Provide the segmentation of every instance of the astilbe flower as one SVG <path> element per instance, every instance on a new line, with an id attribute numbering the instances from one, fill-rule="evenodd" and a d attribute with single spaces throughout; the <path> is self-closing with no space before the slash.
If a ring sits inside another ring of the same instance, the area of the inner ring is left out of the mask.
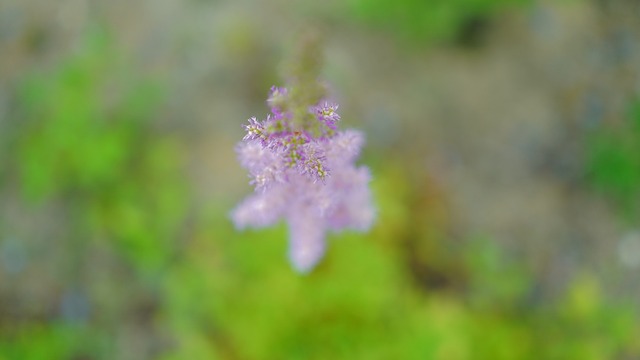
<path id="1" fill-rule="evenodd" d="M 323 100 L 308 108 L 316 123 L 297 124 L 287 107 L 289 93 L 286 88 L 272 87 L 268 103 L 272 111 L 264 121 L 258 121 L 255 117 L 249 118 L 249 124 L 244 126 L 247 133 L 236 149 L 240 163 L 249 173 L 255 192 L 236 207 L 230 215 L 237 228 L 270 226 L 283 218 L 287 221 L 290 233 L 289 257 L 295 269 L 303 273 L 311 270 L 324 255 L 326 246 L 325 238 L 328 231 L 351 229 L 365 231 L 371 227 L 375 214 L 368 184 L 371 178 L 368 169 L 354 164 L 364 143 L 364 134 L 355 130 L 337 131 L 337 122 L 341 119 L 337 112 L 337 105 Z"/>
<path id="2" fill-rule="evenodd" d="M 338 129 L 336 124 L 340 119 L 340 115 L 337 113 L 338 105 L 334 104 L 324 101 L 321 105 L 317 105 L 310 108 L 310 111 L 315 114 L 318 120 L 323 122 L 326 126 L 333 130 Z"/>

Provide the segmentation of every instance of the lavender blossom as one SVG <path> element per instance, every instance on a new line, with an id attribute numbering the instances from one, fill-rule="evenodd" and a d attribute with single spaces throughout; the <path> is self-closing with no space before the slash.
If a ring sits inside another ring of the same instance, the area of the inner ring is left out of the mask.
<path id="1" fill-rule="evenodd" d="M 337 130 L 336 122 L 340 120 L 340 115 L 337 113 L 338 105 L 324 101 L 322 105 L 318 105 L 311 107 L 310 112 L 316 115 L 317 119 L 322 122 L 328 127 L 333 130 Z"/>
<path id="2" fill-rule="evenodd" d="M 244 141 L 253 140 L 257 140 L 264 145 L 268 144 L 267 143 L 267 135 L 265 129 L 265 123 L 258 121 L 254 116 L 248 120 L 249 124 L 244 126 L 247 133 L 243 138 Z"/>
<path id="3" fill-rule="evenodd" d="M 270 226 L 283 218 L 288 222 L 290 234 L 289 257 L 294 269 L 303 273 L 310 271 L 324 255 L 326 247 L 326 235 L 328 231 L 338 231 L 346 229 L 365 231 L 373 224 L 375 213 L 368 184 L 371 178 L 367 167 L 357 167 L 354 163 L 364 142 L 364 134 L 355 130 L 337 131 L 336 123 L 340 118 L 336 111 L 339 106 L 323 101 L 310 108 L 319 122 L 312 125 L 295 123 L 290 112 L 284 111 L 288 106 L 288 91 L 284 88 L 272 87 L 268 102 L 272 112 L 263 122 L 251 117 L 245 128 L 247 133 L 236 149 L 240 163 L 248 171 L 256 191 L 233 210 L 231 217 L 237 228 Z"/>

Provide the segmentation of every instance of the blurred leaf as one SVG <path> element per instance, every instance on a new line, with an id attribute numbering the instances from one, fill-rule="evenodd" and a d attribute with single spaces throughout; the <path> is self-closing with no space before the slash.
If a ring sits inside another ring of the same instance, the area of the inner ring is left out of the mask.
<path id="1" fill-rule="evenodd" d="M 640 151 L 640 102 L 634 102 L 631 107 L 628 118 L 618 127 L 600 127 L 588 136 L 586 143 L 586 168 L 588 179 L 595 189 L 611 197 L 628 217 L 638 212 L 638 200 L 640 193 L 640 159 L 637 155 Z"/>
<path id="2" fill-rule="evenodd" d="M 395 1 L 373 0 L 349 0 L 347 4 L 350 12 L 363 22 L 385 29 L 400 37 L 418 43 L 430 42 L 451 41 L 460 36 L 469 22 L 497 11 L 511 5 L 528 3 L 528 0 L 459 0 L 455 1 L 441 0 L 405 0 Z"/>

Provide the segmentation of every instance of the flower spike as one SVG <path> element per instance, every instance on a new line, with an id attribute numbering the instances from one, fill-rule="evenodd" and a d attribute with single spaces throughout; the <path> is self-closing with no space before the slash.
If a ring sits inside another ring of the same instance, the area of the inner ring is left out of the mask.
<path id="1" fill-rule="evenodd" d="M 339 105 L 322 100 L 316 104 L 304 104 L 303 111 L 293 111 L 302 105 L 290 100 L 288 89 L 274 86 L 271 90 L 267 102 L 272 111 L 263 122 L 253 117 L 249 119 L 249 124 L 244 126 L 246 134 L 236 149 L 240 163 L 249 172 L 255 192 L 236 207 L 230 215 L 237 228 L 270 226 L 282 218 L 288 223 L 290 232 L 289 257 L 293 267 L 300 273 L 310 272 L 326 252 L 326 232 L 351 228 L 363 232 L 370 228 L 375 218 L 375 213 L 368 184 L 371 179 L 367 167 L 358 167 L 354 164 L 364 143 L 364 134 L 355 130 L 339 131 L 337 126 L 340 116 L 337 111 Z M 324 127 L 319 135 L 317 123 L 294 119 L 294 114 L 305 113 L 307 108 Z"/>

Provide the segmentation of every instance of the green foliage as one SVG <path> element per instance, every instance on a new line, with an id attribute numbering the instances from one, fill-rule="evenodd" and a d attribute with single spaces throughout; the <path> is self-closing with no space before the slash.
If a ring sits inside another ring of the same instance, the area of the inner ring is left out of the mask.
<path id="1" fill-rule="evenodd" d="M 481 308 L 492 307 L 498 307 L 506 311 L 512 310 L 527 294 L 531 285 L 531 275 L 526 273 L 523 267 L 509 260 L 510 257 L 501 252 L 499 248 L 489 238 L 478 238 L 473 240 L 465 254 L 467 263 L 473 276 L 471 278 L 469 299 L 473 305 Z"/>
<path id="2" fill-rule="evenodd" d="M 4 337 L 0 341 L 0 360 L 20 359 L 29 360 L 70 359 L 76 356 L 86 356 L 90 354 L 97 355 L 104 350 L 105 346 L 97 329 L 70 325 L 59 322 L 52 322 L 45 325 L 18 326 L 13 329 L 14 333 Z"/>
<path id="3" fill-rule="evenodd" d="M 128 325 L 113 320 L 120 318 L 127 322 L 125 311 L 136 303 L 128 299 L 135 293 L 113 293 L 113 289 L 121 289 L 120 283 L 135 284 L 143 292 L 154 288 L 157 277 L 170 262 L 186 222 L 186 183 L 183 177 L 181 145 L 172 137 L 155 130 L 150 120 L 156 115 L 163 92 L 159 84 L 140 75 L 118 53 L 107 35 L 100 31 L 92 31 L 76 54 L 63 60 L 49 71 L 28 74 L 18 89 L 19 120 L 11 133 L 3 134 L 4 143 L 14 156 L 9 170 L 4 174 L 5 186 L 17 187 L 24 202 L 31 205 L 34 210 L 45 203 L 55 203 L 61 212 L 68 214 L 59 225 L 70 239 L 58 238 L 47 239 L 66 247 L 60 266 L 73 271 L 59 271 L 69 277 L 58 279 L 63 285 L 78 286 L 79 280 L 95 278 L 84 273 L 106 271 L 86 261 L 99 248 L 108 270 L 119 263 L 124 273 L 114 272 L 103 278 L 106 282 L 82 284 L 95 312 L 91 325 L 68 323 L 55 317 L 42 324 L 25 320 L 9 329 L 0 329 L 0 359 L 67 359 L 74 358 L 109 359 L 119 352 L 113 348 L 121 328 Z M 53 304 L 60 301 L 54 295 Z"/>
<path id="4" fill-rule="evenodd" d="M 186 359 L 194 357 L 256 359 L 270 358 L 287 359 L 542 359 L 610 359 L 622 353 L 637 357 L 633 339 L 639 330 L 629 306 L 612 306 L 604 301 L 596 279 L 587 275 L 578 279 L 558 304 L 541 304 L 530 301 L 533 278 L 522 266 L 512 261 L 487 238 L 474 239 L 462 253 L 470 272 L 469 284 L 464 293 L 445 291 L 425 291 L 409 280 L 410 275 L 397 241 L 389 241 L 387 236 L 396 226 L 406 205 L 402 197 L 392 196 L 404 181 L 395 171 L 376 174 L 376 197 L 381 201 L 379 226 L 370 235 L 350 234 L 332 237 L 327 258 L 310 274 L 301 276 L 291 271 L 286 261 L 286 230 L 283 226 L 263 231 L 250 231 L 239 234 L 225 221 L 220 220 L 227 208 L 213 207 L 209 222 L 205 221 L 187 251 L 188 255 L 176 264 L 164 285 L 166 304 L 162 311 L 163 325 L 176 330 L 177 345 L 164 359 Z"/>
<path id="5" fill-rule="evenodd" d="M 153 117 L 161 96 L 160 87 L 136 74 L 113 49 L 109 39 L 103 32 L 91 32 L 85 45 L 79 53 L 65 61 L 48 73 L 35 73 L 28 76 L 21 87 L 20 95 L 21 107 L 24 117 L 13 135 L 12 145 L 16 154 L 15 166 L 23 196 L 34 203 L 55 200 L 65 200 L 74 217 L 74 223 L 69 225 L 79 237 L 111 239 L 138 268 L 150 270 L 162 266 L 170 252 L 172 239 L 182 220 L 184 209 L 184 185 L 180 175 L 180 146 L 173 138 L 155 132 L 149 120 Z"/>
<path id="6" fill-rule="evenodd" d="M 97 33 L 89 39 L 86 51 L 62 64 L 50 74 L 34 74 L 25 81 L 21 93 L 21 98 L 26 114 L 15 144 L 20 154 L 18 166 L 24 194 L 33 199 L 41 199 L 68 191 L 100 192 L 105 187 L 112 187 L 128 176 L 127 171 L 138 148 L 145 121 L 150 117 L 151 105 L 158 100 L 158 89 L 150 83 L 136 82 L 128 78 L 130 74 L 119 68 L 117 59 L 108 46 L 107 40 Z"/>
<path id="7" fill-rule="evenodd" d="M 575 279 L 569 288 L 563 301 L 547 316 L 534 312 L 531 317 L 531 321 L 538 331 L 537 335 L 544 346 L 538 347 L 540 358 L 595 359 L 603 359 L 620 358 L 623 354 L 631 358 L 637 357 L 640 352 L 633 339 L 637 338 L 639 329 L 635 320 L 637 315 L 629 304 L 617 304 L 604 302 L 600 287 L 596 279 L 588 274 L 584 274 Z"/>
<path id="8" fill-rule="evenodd" d="M 509 5 L 520 4 L 528 2 L 527 0 L 459 0 L 455 1 L 445 0 L 402 0 L 396 1 L 374 0 L 348 0 L 348 7 L 355 16 L 366 23 L 383 28 L 402 38 L 416 42 L 451 41 L 464 35 L 465 27 L 472 26 L 473 21 L 478 21 L 483 17 L 488 16 L 502 8 Z M 471 32 L 480 30 L 471 28 L 466 30 Z"/>
<path id="9" fill-rule="evenodd" d="M 640 102 L 635 102 L 631 107 L 628 117 L 620 125 L 613 127 L 600 127 L 593 131 L 586 139 L 586 168 L 588 179 L 595 189 L 612 198 L 621 208 L 625 214 L 632 215 L 638 211 L 638 201 L 640 194 L 640 142 Z"/>

